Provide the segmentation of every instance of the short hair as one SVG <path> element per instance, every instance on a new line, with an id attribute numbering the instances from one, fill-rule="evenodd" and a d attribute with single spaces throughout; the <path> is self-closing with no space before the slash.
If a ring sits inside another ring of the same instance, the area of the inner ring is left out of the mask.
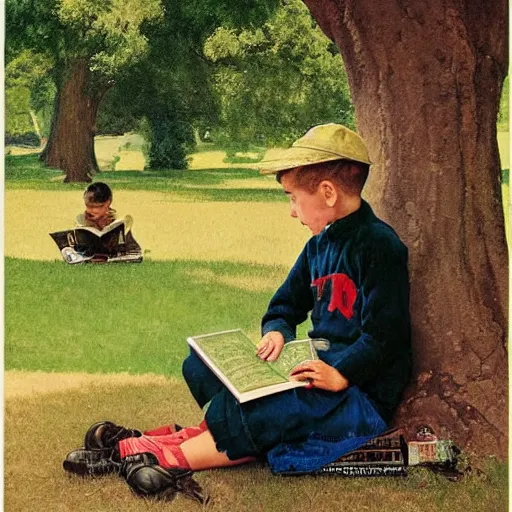
<path id="1" fill-rule="evenodd" d="M 102 182 L 95 182 L 90 184 L 87 188 L 84 193 L 84 199 L 86 204 L 104 203 L 110 200 L 111 201 L 113 196 L 110 187 L 106 184 Z"/>
<path id="2" fill-rule="evenodd" d="M 276 176 L 277 180 L 280 184 L 282 176 L 290 172 L 295 171 L 294 178 L 296 186 L 307 191 L 312 194 L 316 191 L 320 183 L 325 180 L 329 180 L 339 187 L 346 193 L 350 195 L 360 195 L 368 177 L 369 169 L 369 165 L 364 163 L 343 159 L 303 166 L 296 168 L 278 172 Z"/>

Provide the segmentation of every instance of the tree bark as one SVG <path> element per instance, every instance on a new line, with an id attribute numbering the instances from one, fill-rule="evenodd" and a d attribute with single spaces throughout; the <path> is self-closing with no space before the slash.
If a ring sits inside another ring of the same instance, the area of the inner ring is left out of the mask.
<path id="1" fill-rule="evenodd" d="M 58 86 L 50 134 L 47 145 L 41 154 L 41 158 L 47 166 L 63 170 L 66 176 L 64 182 L 90 182 L 93 175 L 99 171 L 94 149 L 95 124 L 99 105 L 104 93 L 92 90 L 87 58 L 75 60 L 61 82 Z"/>
<path id="2" fill-rule="evenodd" d="M 503 80 L 507 69 L 507 0 L 483 2 L 465 0 L 303 0 L 325 33 L 336 43 L 342 54 L 354 101 L 358 130 L 368 144 L 373 165 L 365 193 L 379 215 L 394 227 L 409 248 L 415 374 L 395 421 L 410 433 L 420 424 L 429 423 L 441 438 L 451 438 L 470 454 L 507 456 L 508 409 L 507 328 L 508 263 L 500 180 L 500 165 L 496 134 L 496 123 Z"/>

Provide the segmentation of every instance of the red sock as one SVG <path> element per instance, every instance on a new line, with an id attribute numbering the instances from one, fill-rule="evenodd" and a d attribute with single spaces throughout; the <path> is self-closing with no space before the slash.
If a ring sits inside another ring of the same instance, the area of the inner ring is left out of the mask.
<path id="1" fill-rule="evenodd" d="M 162 442 L 162 439 L 169 436 L 142 436 L 137 438 L 129 438 L 119 441 L 118 445 L 119 449 L 120 457 L 122 459 L 128 456 L 148 452 L 154 454 L 157 458 L 160 466 L 167 468 L 175 468 L 190 469 L 190 466 L 178 444 L 167 444 Z"/>
<path id="2" fill-rule="evenodd" d="M 204 419 L 198 426 L 183 428 L 177 432 L 176 425 L 165 425 L 157 428 L 153 430 L 144 431 L 143 434 L 149 436 L 155 436 L 170 435 L 175 434 L 179 432 L 181 435 L 185 435 L 185 431 L 189 431 L 189 438 L 195 436 L 191 435 L 196 429 L 202 429 L 196 432 L 200 433 L 208 428 Z"/>
<path id="3" fill-rule="evenodd" d="M 190 426 L 185 428 L 169 436 L 164 436 L 167 438 L 162 441 L 168 444 L 179 444 L 198 435 L 207 430 L 207 425 L 205 419 L 197 426 Z"/>
<path id="4" fill-rule="evenodd" d="M 143 432 L 144 435 L 153 436 L 170 435 L 176 433 L 176 430 L 175 425 L 165 425 L 152 430 Z"/>
<path id="5" fill-rule="evenodd" d="M 152 436 L 144 434 L 143 436 L 129 438 L 119 441 L 118 445 L 121 459 L 127 456 L 147 452 L 153 453 L 157 458 L 161 466 L 165 468 L 179 467 L 185 469 L 191 469 L 183 453 L 180 446 L 183 442 L 196 436 L 207 430 L 206 422 L 203 420 L 199 426 L 191 426 L 169 435 L 162 435 Z"/>

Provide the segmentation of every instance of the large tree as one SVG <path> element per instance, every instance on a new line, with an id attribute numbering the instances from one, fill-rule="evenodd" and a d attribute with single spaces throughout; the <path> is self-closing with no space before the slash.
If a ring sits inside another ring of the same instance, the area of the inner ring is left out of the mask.
<path id="1" fill-rule="evenodd" d="M 496 121 L 503 81 L 507 71 L 507 1 L 441 0 L 421 1 L 397 0 L 304 0 L 326 35 L 336 42 L 343 56 L 354 103 L 358 130 L 367 141 L 374 164 L 368 186 L 368 195 L 379 213 L 394 226 L 409 247 L 415 371 L 415 376 L 396 421 L 410 429 L 422 423 L 431 424 L 442 438 L 451 437 L 469 452 L 507 457 L 507 312 L 508 264 L 500 181 L 500 164 L 496 135 Z"/>
<path id="2" fill-rule="evenodd" d="M 53 62 L 52 76 L 56 87 L 55 103 L 49 139 L 41 156 L 47 165 L 63 170 L 66 175 L 65 181 L 89 181 L 98 168 L 94 152 L 95 125 L 98 108 L 105 93 L 114 84 L 114 80 L 122 70 L 132 65 L 147 51 L 147 41 L 141 32 L 141 25 L 162 16 L 161 0 L 114 0 L 107 2 L 103 0 L 49 0 L 41 3 L 30 0 L 6 0 L 6 35 L 7 57 L 22 49 L 29 49 L 46 54 Z"/>

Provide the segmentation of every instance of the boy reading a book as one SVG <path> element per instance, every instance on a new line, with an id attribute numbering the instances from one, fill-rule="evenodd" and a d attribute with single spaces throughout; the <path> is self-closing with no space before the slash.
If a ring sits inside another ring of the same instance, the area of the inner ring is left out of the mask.
<path id="1" fill-rule="evenodd" d="M 92 182 L 86 189 L 83 195 L 85 206 L 85 211 L 76 217 L 76 222 L 78 226 L 86 226 L 95 228 L 102 231 L 116 220 L 116 211 L 111 207 L 113 199 L 112 191 L 108 185 L 102 182 Z M 125 245 L 127 253 L 138 256 L 142 259 L 142 251 L 140 246 L 135 239 L 131 230 L 133 223 L 133 218 L 129 215 L 125 215 L 124 219 L 125 229 Z"/>
<path id="2" fill-rule="evenodd" d="M 385 431 L 410 375 L 411 364 L 408 269 L 406 248 L 392 228 L 377 218 L 369 205 L 360 197 L 370 165 L 367 149 L 359 135 L 341 125 L 328 124 L 314 127 L 288 149 L 261 163 L 263 173 L 275 173 L 290 201 L 291 215 L 311 230 L 312 235 L 284 282 L 274 295 L 262 320 L 262 338 L 256 349 L 259 358 L 271 361 L 278 358 L 284 344 L 295 338 L 297 326 L 311 314 L 312 327 L 310 337 L 330 340 L 330 349 L 318 353 L 319 360 L 304 363 L 292 371 L 291 379 L 308 380 L 309 385 L 240 404 L 193 351 L 183 364 L 184 377 L 197 403 L 207 411 L 201 425 L 171 433 L 172 427 L 144 435 L 109 424 L 109 428 L 94 426 L 87 432 L 94 445 L 108 448 L 115 459 L 146 456 L 143 484 L 157 493 L 167 484 L 156 477 L 154 467 L 202 469 L 239 464 L 265 455 L 274 472 L 315 471 Z M 90 453 L 75 455 L 71 452 L 68 470 L 86 467 L 93 473 L 95 464 Z"/>

